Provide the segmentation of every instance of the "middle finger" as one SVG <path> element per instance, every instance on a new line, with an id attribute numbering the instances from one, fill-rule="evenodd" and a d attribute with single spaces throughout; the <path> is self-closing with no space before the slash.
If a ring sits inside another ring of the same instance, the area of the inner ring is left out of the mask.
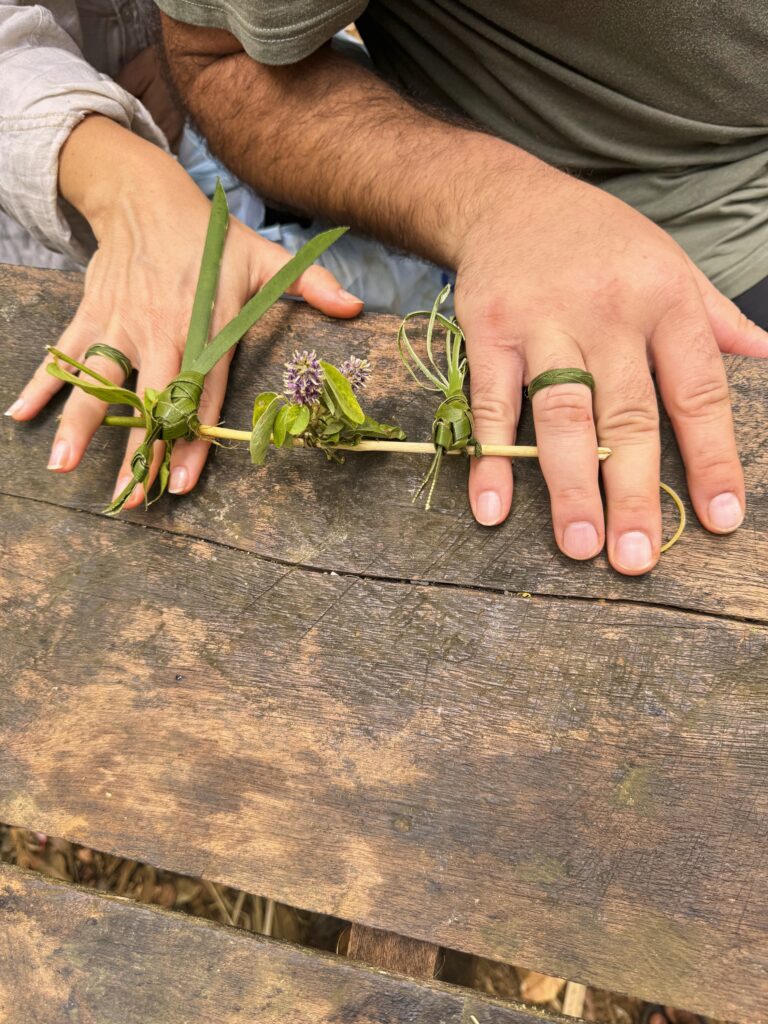
<path id="1" fill-rule="evenodd" d="M 146 363 L 139 368 L 136 390 L 137 394 L 143 395 L 148 387 L 160 392 L 165 388 L 179 371 L 181 356 L 179 350 L 170 345 L 160 345 L 148 354 Z M 132 477 L 131 460 L 137 448 L 144 438 L 144 429 L 132 429 L 129 434 L 125 457 L 118 475 L 118 480 L 115 490 L 115 496 L 123 490 Z M 136 487 L 124 507 L 130 509 L 138 505 L 149 490 L 161 464 L 164 448 L 163 442 L 156 442 L 153 449 L 153 458 L 149 474 L 143 484 Z"/>
<path id="2" fill-rule="evenodd" d="M 604 542 L 604 520 L 599 490 L 597 441 L 592 410 L 592 392 L 584 383 L 568 382 L 544 387 L 533 396 L 532 403 L 540 465 L 550 492 L 553 526 L 558 545 L 565 554 L 575 559 L 590 559 L 599 552 Z M 531 339 L 525 349 L 530 381 L 544 371 L 568 368 L 586 369 L 579 346 L 567 335 L 554 331 Z"/>

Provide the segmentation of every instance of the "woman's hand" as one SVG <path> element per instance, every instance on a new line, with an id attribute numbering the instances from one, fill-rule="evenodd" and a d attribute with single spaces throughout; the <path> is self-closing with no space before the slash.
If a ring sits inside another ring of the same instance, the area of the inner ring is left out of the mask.
<path id="1" fill-rule="evenodd" d="M 59 191 L 89 220 L 99 244 L 85 275 L 84 297 L 76 314 L 56 346 L 79 361 L 91 345 L 100 341 L 124 353 L 138 370 L 137 393 L 149 388 L 160 390 L 179 372 L 210 210 L 210 202 L 173 158 L 107 119 L 93 115 L 75 128 L 61 152 Z M 283 248 L 264 239 L 235 219 L 230 219 L 212 327 L 213 334 L 240 311 L 241 306 L 291 257 Z M 77 466 L 106 412 L 106 404 L 75 389 L 67 400 L 54 441 L 48 469 L 67 473 Z M 349 318 L 361 312 L 362 302 L 344 291 L 329 271 L 313 266 L 288 290 L 329 315 Z M 203 440 L 177 442 L 173 451 L 169 491 L 185 494 L 198 482 L 210 445 Z M 50 359 L 45 359 L 8 413 L 18 422 L 32 419 L 63 385 L 45 371 Z M 207 377 L 199 413 L 202 423 L 216 423 L 223 402 L 230 359 L 225 357 Z M 130 458 L 144 434 L 132 430 L 114 493 L 119 493 L 131 477 Z M 122 381 L 121 369 L 110 360 L 94 355 L 87 364 L 119 385 Z M 162 459 L 162 445 L 157 444 L 148 490 Z M 142 487 L 138 487 L 125 507 L 134 507 L 143 499 Z"/>

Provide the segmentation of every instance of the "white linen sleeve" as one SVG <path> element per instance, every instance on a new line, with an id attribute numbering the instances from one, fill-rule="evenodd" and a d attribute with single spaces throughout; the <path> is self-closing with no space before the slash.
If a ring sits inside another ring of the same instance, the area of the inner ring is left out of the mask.
<path id="1" fill-rule="evenodd" d="M 167 141 L 141 102 L 87 63 L 71 35 L 57 22 L 49 8 L 2 1 L 0 5 L 0 208 L 24 226 L 34 237 L 49 248 L 65 254 L 82 264 L 89 258 L 92 241 L 84 221 L 58 195 L 58 163 L 60 149 L 75 126 L 90 113 L 102 114 L 166 150 Z M 78 22 L 73 2 L 70 21 Z"/>

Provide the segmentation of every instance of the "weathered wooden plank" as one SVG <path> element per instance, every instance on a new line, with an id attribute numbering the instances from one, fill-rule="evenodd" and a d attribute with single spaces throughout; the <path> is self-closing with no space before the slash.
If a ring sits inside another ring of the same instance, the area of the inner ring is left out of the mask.
<path id="1" fill-rule="evenodd" d="M 727 361 L 750 502 L 748 519 L 740 532 L 726 539 L 710 536 L 693 521 L 683 540 L 649 577 L 627 579 L 613 572 L 602 557 L 590 565 L 574 564 L 558 553 L 552 539 L 548 500 L 537 464 L 518 464 L 514 514 L 503 527 L 490 530 L 475 525 L 465 499 L 465 461 L 448 460 L 432 514 L 411 505 L 410 497 L 426 465 L 419 457 L 350 455 L 345 468 L 327 464 L 319 453 L 282 452 L 270 457 L 265 468 L 254 470 L 244 452 L 216 451 L 202 486 L 191 497 L 165 499 L 149 512 L 132 514 L 141 523 L 218 541 L 293 563 L 389 578 L 446 582 L 508 591 L 621 599 L 677 606 L 768 621 L 768 500 L 768 423 L 765 416 L 768 364 L 730 357 Z M 270 312 L 239 353 L 225 415 L 228 425 L 247 426 L 254 394 L 263 387 L 279 387 L 282 362 L 294 348 L 315 347 L 332 359 L 343 359 L 350 351 L 369 356 L 377 370 L 369 395 L 378 418 L 400 420 L 412 438 L 429 438 L 430 401 L 399 367 L 394 342 L 395 318 L 375 316 L 338 324 L 295 304 L 284 303 Z M 9 403 L 42 354 L 43 344 L 54 341 L 76 306 L 81 284 L 80 276 L 0 267 L 0 342 L 3 354 L 3 394 Z M 0 488 L 9 493 L 31 495 L 67 505 L 100 510 L 111 491 L 124 437 L 101 432 L 84 466 L 67 478 L 44 473 L 56 408 L 33 426 L 17 427 L 4 421 Z M 673 438 L 665 425 L 663 477 L 685 494 L 685 486 Z M 530 419 L 524 419 L 522 440 L 533 440 Z"/>
<path id="2" fill-rule="evenodd" d="M 348 943 L 347 954 L 351 959 L 359 960 L 373 966 L 418 978 L 431 978 L 435 976 L 439 955 L 439 947 L 433 944 L 413 939 L 408 937 L 355 923 L 351 926 Z"/>
<path id="3" fill-rule="evenodd" d="M 52 881 L 0 863 L 0 1019 L 6 1024 L 32 1020 L 55 1024 L 141 1024 L 158 1021 L 164 1024 L 254 1024 L 464 1024 L 474 1015 L 479 1024 L 566 1024 L 563 1017 L 549 1016 L 443 984 L 419 982 L 370 969 L 347 960 L 207 922 Z"/>
<path id="4" fill-rule="evenodd" d="M 331 575 L 264 561 L 242 552 L 22 499 L 0 500 L 3 534 L 0 618 L 0 819 L 387 930 L 743 1022 L 768 1018 L 768 745 L 768 630 L 762 626 L 643 606 L 515 596 Z"/>

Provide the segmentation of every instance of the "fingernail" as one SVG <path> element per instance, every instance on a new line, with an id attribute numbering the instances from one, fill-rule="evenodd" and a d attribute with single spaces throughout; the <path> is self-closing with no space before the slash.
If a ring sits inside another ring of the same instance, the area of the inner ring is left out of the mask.
<path id="1" fill-rule="evenodd" d="M 712 525 L 718 530 L 725 532 L 735 530 L 743 521 L 744 513 L 738 498 L 734 493 L 728 492 L 718 495 L 709 502 L 709 515 Z"/>
<path id="2" fill-rule="evenodd" d="M 126 488 L 132 479 L 131 474 L 126 474 L 126 475 L 119 477 L 113 494 L 113 500 L 117 498 L 120 493 Z"/>
<path id="3" fill-rule="evenodd" d="M 184 493 L 187 489 L 189 475 L 185 466 L 176 466 L 171 472 L 168 490 L 171 493 L 177 494 Z"/>
<path id="4" fill-rule="evenodd" d="M 20 412 L 24 405 L 24 399 L 19 398 L 5 411 L 4 415 L 11 417 Z"/>
<path id="5" fill-rule="evenodd" d="M 630 570 L 640 570 L 651 565 L 653 558 L 652 546 L 648 536 L 640 531 L 629 531 L 619 537 L 616 547 L 616 560 L 622 568 Z"/>
<path id="6" fill-rule="evenodd" d="M 52 449 L 47 468 L 50 470 L 59 470 L 64 468 L 69 461 L 70 449 L 69 441 L 61 440 L 55 443 Z"/>
<path id="7" fill-rule="evenodd" d="M 340 288 L 337 293 L 340 298 L 345 301 L 357 303 L 361 303 L 363 300 L 355 296 L 344 289 Z"/>
<path id="8" fill-rule="evenodd" d="M 478 496 L 476 504 L 477 518 L 481 524 L 489 526 L 497 524 L 501 516 L 502 505 L 500 496 L 496 493 L 492 491 L 485 491 Z"/>
<path id="9" fill-rule="evenodd" d="M 587 559 L 596 555 L 599 547 L 599 541 L 597 531 L 591 523 L 584 521 L 570 523 L 564 530 L 563 539 L 563 547 L 567 555 L 576 559 Z"/>

